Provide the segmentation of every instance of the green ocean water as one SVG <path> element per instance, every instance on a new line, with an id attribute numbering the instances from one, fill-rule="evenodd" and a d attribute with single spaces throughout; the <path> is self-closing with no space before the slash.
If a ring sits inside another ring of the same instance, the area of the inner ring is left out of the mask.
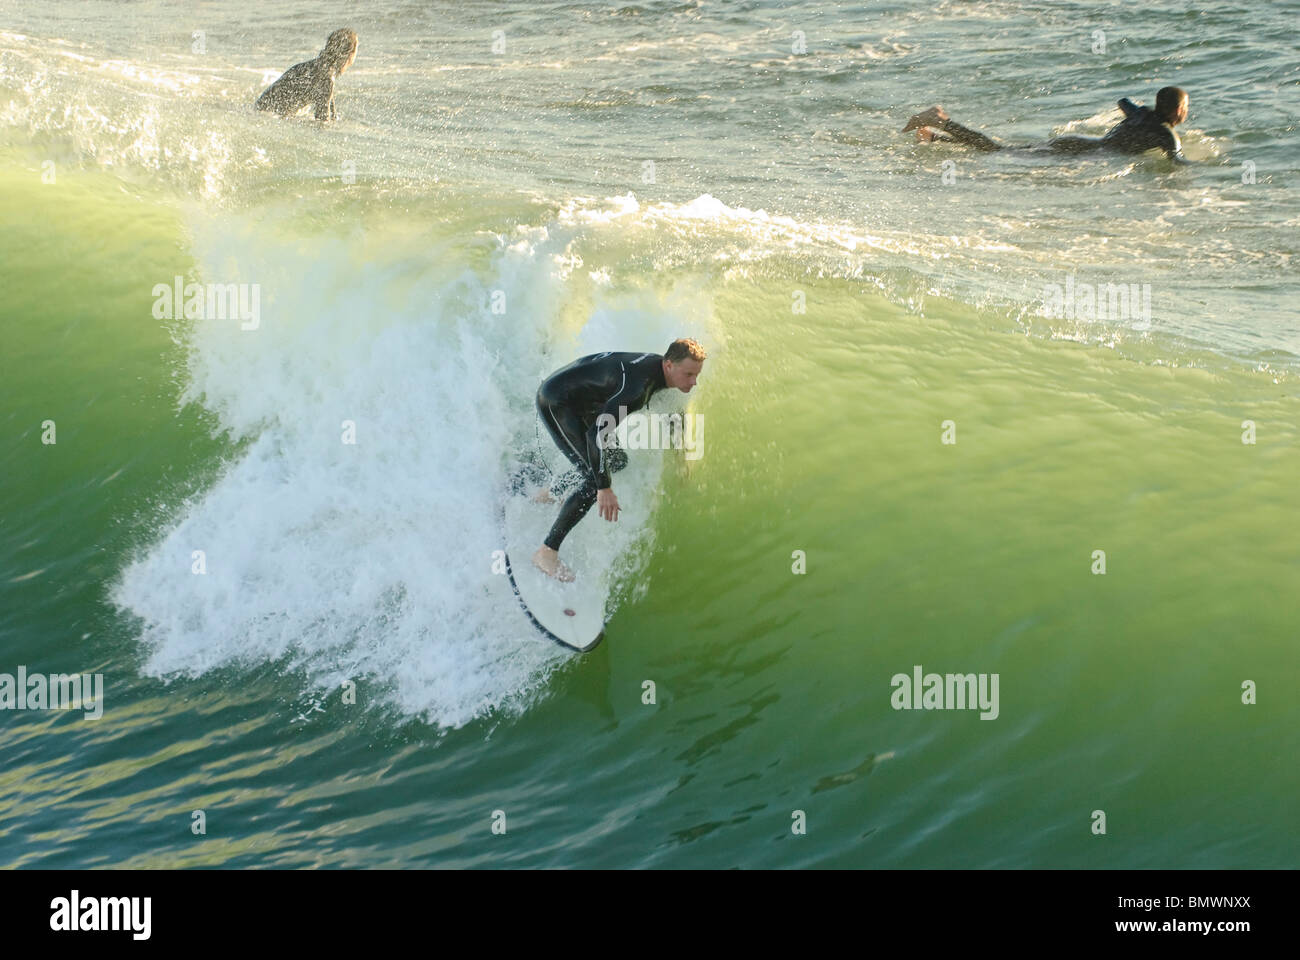
<path id="1" fill-rule="evenodd" d="M 1009 265 L 972 230 L 952 249 L 953 287 L 932 274 L 937 232 L 809 215 L 800 202 L 747 202 L 742 174 L 706 195 L 693 184 L 602 192 L 557 158 L 550 185 L 531 180 L 544 154 L 474 172 L 444 153 L 435 177 L 399 149 L 342 181 L 348 152 L 382 132 L 361 107 L 397 81 L 357 69 L 356 127 L 273 126 L 237 140 L 239 88 L 205 101 L 193 138 L 225 136 L 225 153 L 176 147 L 186 116 L 160 108 L 158 153 L 90 91 L 80 103 L 112 122 L 48 119 L 14 62 L 45 56 L 9 39 L 0 159 L 0 357 L 0 673 L 103 673 L 103 718 L 62 711 L 0 710 L 0 865 L 7 867 L 884 867 L 1286 868 L 1295 865 L 1296 729 L 1300 395 L 1288 345 L 1295 312 L 1251 313 L 1288 288 L 1283 188 L 1256 201 L 1260 236 L 1227 235 L 1255 251 L 1239 293 L 1211 282 L 1218 240 L 1200 223 L 1177 239 L 1204 275 L 1182 295 L 1146 275 L 1179 308 L 1147 333 L 1118 324 L 1060 324 L 968 291 Z M 489 560 L 500 539 L 493 514 L 514 454 L 536 442 L 530 397 L 543 376 L 576 356 L 604 349 L 661 350 L 676 335 L 697 336 L 711 353 L 688 410 L 704 417 L 704 456 L 646 452 L 618 480 L 624 516 L 608 535 L 621 575 L 603 645 L 574 658 L 534 634 Z M 259 285 L 260 327 L 244 332 L 232 318 L 157 318 L 154 288 L 174 279 Z M 998 675 L 998 711 L 893 709 L 891 678 L 922 671 Z M 1079 262 L 1047 225 L 1012 240 L 1044 257 L 1025 282 L 1119 277 L 1125 253 Z M 1131 202 L 1165 203 L 1172 173 L 1140 168 L 1125 174 Z M 1209 302 L 1236 323 L 1235 339 L 1213 342 Z M 717 32 L 727 39 L 773 11 L 759 4 Z M 77 47 L 92 63 L 55 84 L 123 52 Z M 926 20 L 896 41 L 925 50 Z M 338 444 L 340 421 L 357 424 L 357 446 Z M 1151 242 L 1113 223 L 1117 246 Z M 582 27 L 612 41 L 622 28 L 603 21 Z M 584 154 L 576 125 L 562 148 Z"/>

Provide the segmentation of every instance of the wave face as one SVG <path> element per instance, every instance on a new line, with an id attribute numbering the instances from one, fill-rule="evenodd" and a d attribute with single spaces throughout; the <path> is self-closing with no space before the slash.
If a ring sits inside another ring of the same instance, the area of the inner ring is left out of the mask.
<path id="1" fill-rule="evenodd" d="M 560 307 L 579 285 L 569 279 L 582 229 L 556 221 L 490 241 L 482 278 L 456 257 L 430 255 L 438 243 L 391 236 L 304 236 L 291 214 L 278 222 L 264 209 L 256 222 L 241 214 L 196 222 L 192 248 L 201 277 L 257 277 L 258 316 L 200 317 L 185 324 L 186 370 L 182 402 L 198 403 L 217 419 L 217 429 L 233 446 L 213 484 L 185 507 L 166 536 L 127 569 L 113 596 L 117 605 L 144 619 L 149 673 L 193 675 L 225 664 L 286 658 L 306 664 L 323 691 L 363 672 L 385 688 L 398 708 L 453 727 L 497 709 L 535 687 L 562 658 L 546 645 L 534 643 L 492 554 L 503 546 L 497 512 L 512 467 L 538 452 L 559 476 L 568 466 L 535 422 L 533 399 L 538 384 L 570 355 L 623 347 L 663 350 L 681 321 L 670 304 L 643 296 L 635 303 L 588 279 L 593 307 L 580 329 L 565 333 Z M 647 511 L 634 511 L 601 553 L 586 559 L 592 574 L 620 562 L 634 545 L 642 556 L 653 543 Z M 630 497 L 652 498 L 660 460 L 642 458 L 619 479 Z M 194 551 L 203 550 L 204 575 L 192 574 Z M 449 224 L 448 243 L 472 229 Z"/>

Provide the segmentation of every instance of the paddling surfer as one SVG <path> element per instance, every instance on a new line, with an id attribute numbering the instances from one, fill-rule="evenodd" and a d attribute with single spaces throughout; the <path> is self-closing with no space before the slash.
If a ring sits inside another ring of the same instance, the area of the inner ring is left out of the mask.
<path id="1" fill-rule="evenodd" d="M 1101 138 L 1066 136 L 1053 138 L 1045 145 L 1055 153 L 1076 154 L 1105 150 L 1132 155 L 1158 148 L 1177 164 L 1188 163 L 1181 151 L 1181 141 L 1172 128 L 1188 117 L 1188 95 L 1185 90 L 1173 86 L 1160 89 L 1157 94 L 1155 108 L 1140 106 L 1125 98 L 1117 102 L 1125 117 Z M 951 120 L 941 106 L 937 105 L 911 117 L 902 132 L 917 129 L 917 139 L 922 142 L 945 141 L 965 144 L 985 153 L 1007 148 L 986 136 Z"/>

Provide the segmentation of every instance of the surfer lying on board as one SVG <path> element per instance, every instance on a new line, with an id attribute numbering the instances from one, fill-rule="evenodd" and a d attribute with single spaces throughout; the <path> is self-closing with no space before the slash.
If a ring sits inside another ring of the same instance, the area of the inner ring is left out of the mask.
<path id="1" fill-rule="evenodd" d="M 1137 105 L 1127 98 L 1117 101 L 1125 117 L 1101 138 L 1074 136 L 1056 137 L 1045 146 L 1056 153 L 1077 154 L 1101 150 L 1108 150 L 1126 154 L 1138 154 L 1151 149 L 1160 149 L 1175 163 L 1184 164 L 1188 162 L 1181 153 L 1181 142 L 1172 127 L 1186 120 L 1188 113 L 1188 93 L 1179 87 L 1164 87 L 1157 92 L 1155 109 Z M 982 151 L 998 151 L 1006 147 L 979 133 L 951 120 L 940 105 L 912 116 L 902 132 L 916 129 L 918 142 L 944 141 L 960 143 Z"/>
<path id="2" fill-rule="evenodd" d="M 334 103 L 335 79 L 354 63 L 358 42 L 357 34 L 351 29 L 344 28 L 335 31 L 328 37 L 326 45 L 317 58 L 294 65 L 260 95 L 255 105 L 257 110 L 270 110 L 282 116 L 294 115 L 307 106 L 313 106 L 316 120 L 334 120 L 338 118 Z"/>
<path id="3" fill-rule="evenodd" d="M 575 574 L 558 559 L 558 551 L 565 537 L 596 502 L 600 516 L 616 522 L 620 508 L 610 484 L 611 454 L 623 452 L 608 449 L 612 430 L 626 415 L 645 406 L 655 392 L 670 386 L 689 393 L 698 379 L 706 354 L 698 342 L 685 338 L 673 341 L 664 355 L 608 352 L 584 357 L 553 373 L 539 388 L 536 398 L 538 413 L 558 447 L 580 472 L 582 484 L 567 497 L 546 540 L 533 556 L 533 563 L 548 576 L 572 582 Z"/>

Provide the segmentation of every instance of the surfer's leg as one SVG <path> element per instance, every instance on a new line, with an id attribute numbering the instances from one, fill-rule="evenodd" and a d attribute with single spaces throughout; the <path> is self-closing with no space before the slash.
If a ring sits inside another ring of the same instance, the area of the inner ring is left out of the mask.
<path id="1" fill-rule="evenodd" d="M 1091 152 L 1102 148 L 1104 142 L 1099 139 L 1079 136 L 1063 136 L 1052 139 L 1047 145 L 1056 153 L 1076 154 Z"/>
<path id="2" fill-rule="evenodd" d="M 539 402 L 539 410 L 557 445 L 576 468 L 560 479 L 570 482 L 577 480 L 578 484 L 562 505 L 559 516 L 545 542 L 546 546 L 557 551 L 570 530 L 584 517 L 596 500 L 597 494 L 595 479 L 577 452 L 584 445 L 587 426 L 571 413 Z M 627 463 L 627 453 L 614 447 L 607 453 L 607 463 L 611 473 L 623 469 Z"/>
<path id="3" fill-rule="evenodd" d="M 965 127 L 948 118 L 937 128 L 957 142 L 984 152 L 1000 151 L 1003 147 L 988 137 L 974 130 Z"/>
<path id="4" fill-rule="evenodd" d="M 597 499 L 597 492 L 593 483 L 585 478 L 583 484 L 566 499 L 561 507 L 559 515 L 544 542 L 546 546 L 558 552 L 563 540 L 578 522 L 585 516 Z"/>
<path id="5" fill-rule="evenodd" d="M 902 132 L 920 128 L 924 133 L 919 134 L 917 138 L 926 141 L 937 139 L 954 141 L 985 152 L 990 152 L 1003 149 L 1002 145 L 997 143 L 985 135 L 957 123 L 948 116 L 941 106 L 936 105 L 926 110 L 912 116 Z M 938 132 L 948 136 L 937 136 Z"/>
<path id="6" fill-rule="evenodd" d="M 557 446 L 574 465 L 580 480 L 579 485 L 567 498 L 561 508 L 559 516 L 545 542 L 546 547 L 557 551 L 568 532 L 584 517 L 597 497 L 594 482 L 577 452 L 585 442 L 584 426 L 578 418 L 564 410 L 539 403 L 539 411 Z"/>
<path id="7" fill-rule="evenodd" d="M 576 472 L 578 485 L 563 503 L 558 516 L 543 545 L 534 555 L 534 564 L 545 573 L 566 581 L 574 579 L 573 573 L 558 561 L 558 551 L 564 539 L 576 524 L 584 517 L 596 500 L 595 480 L 578 452 L 585 446 L 586 425 L 575 416 L 561 407 L 549 405 L 539 396 L 537 400 L 538 413 L 556 445 L 576 469 L 560 479 L 568 482 Z"/>
<path id="8" fill-rule="evenodd" d="M 563 503 L 559 514 L 543 544 L 533 555 L 534 565 L 548 575 L 568 583 L 576 578 L 574 573 L 559 560 L 558 552 L 564 539 L 576 524 L 585 516 L 597 499 L 597 492 L 593 481 L 584 472 L 581 476 L 581 484 Z"/>
<path id="9" fill-rule="evenodd" d="M 578 451 L 585 449 L 586 439 L 586 425 L 577 417 L 562 407 L 545 402 L 540 394 L 536 399 L 536 406 L 539 417 L 556 445 L 564 456 L 577 468 L 585 474 L 591 472 Z"/>

